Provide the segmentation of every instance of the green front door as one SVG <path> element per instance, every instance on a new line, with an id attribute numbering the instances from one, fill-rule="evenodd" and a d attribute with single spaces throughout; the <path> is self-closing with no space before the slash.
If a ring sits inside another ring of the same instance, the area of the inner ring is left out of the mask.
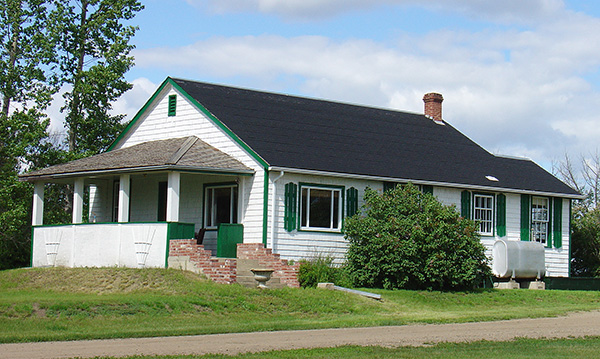
<path id="1" fill-rule="evenodd" d="M 217 244 L 217 257 L 226 258 L 236 258 L 237 254 L 237 243 L 243 243 L 243 224 L 234 224 L 222 223 L 218 225 Z"/>

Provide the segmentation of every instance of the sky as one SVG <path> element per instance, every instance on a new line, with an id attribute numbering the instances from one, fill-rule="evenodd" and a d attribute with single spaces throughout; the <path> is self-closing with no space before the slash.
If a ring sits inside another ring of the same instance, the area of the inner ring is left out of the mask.
<path id="1" fill-rule="evenodd" d="M 443 119 L 492 153 L 530 158 L 547 169 L 566 153 L 574 157 L 586 156 L 599 150 L 600 130 L 600 1 L 526 0 L 249 0 L 141 0 L 146 7 L 131 21 L 140 28 L 132 40 L 136 65 L 126 76 L 135 87 L 114 104 L 114 111 L 133 117 L 166 76 L 418 113 L 423 113 L 423 94 L 437 91 L 444 96 Z"/>

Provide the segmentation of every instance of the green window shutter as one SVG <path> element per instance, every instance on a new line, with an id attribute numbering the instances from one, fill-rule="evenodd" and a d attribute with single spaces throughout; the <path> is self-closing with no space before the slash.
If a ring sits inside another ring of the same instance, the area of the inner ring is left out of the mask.
<path id="1" fill-rule="evenodd" d="M 461 192 L 461 216 L 465 218 L 470 218 L 471 195 L 469 191 L 465 190 Z"/>
<path id="2" fill-rule="evenodd" d="M 547 239 L 546 248 L 552 248 L 553 236 L 552 230 L 553 226 L 553 200 L 552 198 L 548 198 L 548 218 Z"/>
<path id="3" fill-rule="evenodd" d="M 297 217 L 297 190 L 298 186 L 291 182 L 285 185 L 285 205 L 284 226 L 285 230 L 289 232 L 296 229 Z"/>
<path id="4" fill-rule="evenodd" d="M 358 213 L 358 191 L 356 188 L 352 187 L 347 190 L 347 194 L 346 198 L 347 202 L 347 216 L 352 216 Z"/>
<path id="5" fill-rule="evenodd" d="M 554 219 L 553 224 L 553 230 L 554 248 L 558 248 L 562 247 L 562 207 L 563 203 L 562 198 L 554 198 L 554 211 L 553 215 Z"/>
<path id="6" fill-rule="evenodd" d="M 502 237 L 506 236 L 506 196 L 503 194 L 499 194 L 497 197 L 496 222 L 497 226 L 496 230 L 498 237 Z"/>
<path id="7" fill-rule="evenodd" d="M 521 198 L 521 241 L 529 241 L 530 239 L 530 196 L 522 193 Z"/>
<path id="8" fill-rule="evenodd" d="M 176 114 L 177 95 L 170 95 L 168 99 L 168 116 L 175 116 Z"/>
<path id="9" fill-rule="evenodd" d="M 433 194 L 433 186 L 429 185 L 423 185 L 422 188 L 422 192 L 425 193 Z"/>

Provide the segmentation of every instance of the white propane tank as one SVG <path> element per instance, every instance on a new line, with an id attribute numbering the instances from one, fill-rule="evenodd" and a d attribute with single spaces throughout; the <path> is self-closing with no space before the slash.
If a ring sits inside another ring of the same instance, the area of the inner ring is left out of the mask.
<path id="1" fill-rule="evenodd" d="M 495 276 L 501 278 L 534 278 L 541 279 L 545 274 L 545 250 L 543 244 L 538 242 L 524 241 L 497 240 L 493 245 L 492 254 L 492 271 Z"/>

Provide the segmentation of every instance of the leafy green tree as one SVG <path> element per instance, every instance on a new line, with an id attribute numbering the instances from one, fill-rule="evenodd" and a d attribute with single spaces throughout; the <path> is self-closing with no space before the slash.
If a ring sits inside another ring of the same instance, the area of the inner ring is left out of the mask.
<path id="1" fill-rule="evenodd" d="M 18 174 L 32 164 L 34 157 L 45 150 L 44 140 L 49 120 L 44 112 L 57 88 L 56 80 L 53 75 L 55 61 L 52 37 L 47 30 L 46 26 L 48 12 L 45 1 L 37 0 L 5 0 L 0 3 L 0 95 L 2 99 L 0 113 L 0 269 L 28 265 L 30 245 L 30 221 L 32 190 L 31 185 L 18 181 Z"/>
<path id="2" fill-rule="evenodd" d="M 345 226 L 346 237 L 350 243 L 347 255 L 348 270 L 357 286 L 372 287 L 438 290 L 470 290 L 490 276 L 490 271 L 478 233 L 476 222 L 461 217 L 453 206 L 445 206 L 440 203 L 430 194 L 422 194 L 415 185 L 409 184 L 380 193 L 369 188 L 365 192 L 364 215 L 355 215 L 347 220 Z"/>
<path id="3" fill-rule="evenodd" d="M 112 103 L 133 86 L 124 79 L 124 75 L 133 65 L 133 58 L 130 53 L 134 46 L 129 43 L 138 28 L 125 24 L 144 8 L 138 0 L 79 0 L 77 1 L 56 1 L 52 16 L 56 34 L 60 34 L 60 64 L 63 84 L 70 85 L 70 90 L 65 93 L 66 106 L 62 109 L 66 113 L 65 124 L 67 131 L 68 151 L 78 157 L 101 152 L 109 146 L 124 127 L 122 123 L 124 115 L 111 115 Z"/>
<path id="4" fill-rule="evenodd" d="M 571 269 L 571 275 L 579 277 L 595 277 L 600 276 L 600 207 L 590 210 L 579 216 L 573 217 L 571 243 L 572 256 Z"/>

